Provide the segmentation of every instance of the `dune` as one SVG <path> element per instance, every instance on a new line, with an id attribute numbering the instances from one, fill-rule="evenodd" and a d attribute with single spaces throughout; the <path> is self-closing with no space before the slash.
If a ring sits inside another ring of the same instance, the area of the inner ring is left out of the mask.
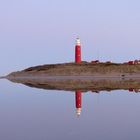
<path id="1" fill-rule="evenodd" d="M 28 68 L 21 71 L 13 72 L 6 76 L 6 77 L 10 78 L 21 77 L 46 77 L 46 78 L 50 76 L 64 76 L 68 77 L 75 76 L 81 76 L 98 77 L 102 77 L 106 78 L 111 77 L 125 77 L 140 78 L 140 65 L 119 64 L 113 63 L 101 63 L 97 64 L 87 63 L 82 63 L 78 64 L 74 63 L 65 63 L 61 64 L 58 64 L 42 65 Z"/>

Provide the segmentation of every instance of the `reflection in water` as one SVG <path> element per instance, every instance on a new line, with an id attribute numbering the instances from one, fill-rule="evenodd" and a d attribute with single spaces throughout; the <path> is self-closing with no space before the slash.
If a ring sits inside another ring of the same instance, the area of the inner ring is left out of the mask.
<path id="1" fill-rule="evenodd" d="M 140 80 L 96 80 L 87 80 L 83 81 L 79 80 L 74 80 L 50 81 L 43 79 L 14 79 L 13 82 L 20 83 L 32 87 L 43 89 L 50 89 L 46 91 L 44 90 L 35 90 L 31 88 L 27 88 L 23 86 L 12 84 L 6 81 L 1 81 L 0 108 L 1 113 L 0 126 L 0 140 L 20 140 L 58 140 L 56 139 L 64 140 L 76 140 L 78 139 L 83 140 L 87 139 L 88 140 L 103 140 L 101 139 L 110 140 L 133 140 L 131 139 L 139 140 L 140 136 L 139 129 L 140 131 L 140 124 L 139 120 L 140 116 L 140 94 L 134 94 L 135 92 L 139 92 L 140 86 Z M 85 101 L 82 103 L 82 97 L 84 96 Z M 71 92 L 59 91 L 58 90 L 73 91 Z M 77 121 L 77 116 L 80 117 Z M 126 90 L 124 91 L 120 90 L 121 89 Z M 113 90 L 117 90 L 119 91 L 111 91 Z M 86 94 L 87 91 L 91 91 Z M 128 90 L 130 91 L 128 94 Z M 109 92 L 109 94 L 105 93 Z M 99 93 L 101 94 L 94 94 Z"/>
<path id="2" fill-rule="evenodd" d="M 78 117 L 80 116 L 82 108 L 82 95 L 81 91 L 77 91 L 76 90 L 75 95 L 76 109 L 76 113 Z"/>
<path id="3" fill-rule="evenodd" d="M 83 92 L 90 91 L 98 93 L 101 91 L 109 91 L 109 92 L 113 90 L 128 90 L 131 92 L 140 92 L 140 78 L 136 79 L 118 79 L 120 78 L 114 79 L 81 79 L 83 80 L 79 79 L 55 79 L 37 78 L 33 79 L 33 78 L 14 78 L 9 80 L 16 83 L 21 83 L 27 86 L 32 87 L 44 89 L 55 90 L 75 91 L 79 91 Z"/>
<path id="4" fill-rule="evenodd" d="M 61 80 L 55 79 L 56 80 L 41 79 L 32 79 L 27 78 L 23 79 L 9 79 L 10 81 L 18 83 L 21 83 L 27 86 L 32 87 L 44 89 L 57 90 L 62 90 L 71 91 L 75 92 L 75 97 L 76 113 L 78 117 L 80 116 L 82 109 L 82 92 L 92 91 L 92 92 L 96 93 L 100 93 L 100 91 L 105 91 L 109 92 L 113 90 L 119 90 L 123 89 L 124 90 L 128 90 L 129 92 L 133 92 L 137 93 L 140 92 L 140 79 L 126 79 L 128 80 L 120 79 L 102 79 L 90 80 L 86 79 L 82 80 L 78 80 L 74 79 L 75 80 L 69 79 L 65 79 Z"/>
<path id="5" fill-rule="evenodd" d="M 140 92 L 140 89 L 137 89 L 131 88 L 130 87 L 129 92 L 133 92 L 137 93 Z"/>
<path id="6" fill-rule="evenodd" d="M 82 92 L 80 90 L 76 90 L 78 91 L 75 91 L 75 101 L 76 111 L 77 117 L 80 117 L 82 109 Z M 127 90 L 130 92 L 132 92 L 139 93 L 140 91 L 140 89 L 134 89 L 132 88 Z M 93 91 L 91 92 L 100 93 L 100 91 L 99 91 Z M 111 92 L 109 89 L 108 92 Z"/>

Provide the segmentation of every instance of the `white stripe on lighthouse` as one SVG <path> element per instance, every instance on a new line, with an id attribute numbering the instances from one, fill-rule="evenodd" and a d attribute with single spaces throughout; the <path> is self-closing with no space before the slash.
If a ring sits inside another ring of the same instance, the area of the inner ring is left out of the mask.
<path id="1" fill-rule="evenodd" d="M 76 45 L 81 45 L 80 40 L 80 38 L 77 38 L 76 41 Z"/>

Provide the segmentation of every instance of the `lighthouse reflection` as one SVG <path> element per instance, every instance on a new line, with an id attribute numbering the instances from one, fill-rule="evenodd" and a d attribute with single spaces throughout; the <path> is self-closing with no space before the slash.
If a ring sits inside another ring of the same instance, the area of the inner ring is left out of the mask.
<path id="1" fill-rule="evenodd" d="M 82 92 L 79 90 L 78 89 L 75 93 L 75 98 L 76 112 L 78 118 L 81 114 L 82 108 Z"/>

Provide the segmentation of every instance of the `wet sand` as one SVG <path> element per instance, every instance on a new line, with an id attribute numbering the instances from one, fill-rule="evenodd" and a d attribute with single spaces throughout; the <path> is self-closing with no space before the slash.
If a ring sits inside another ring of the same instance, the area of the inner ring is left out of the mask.
<path id="1" fill-rule="evenodd" d="M 24 76 L 20 75 L 14 76 L 12 75 L 3 77 L 1 78 L 12 79 L 39 79 L 54 80 L 74 80 L 78 79 L 83 80 L 87 80 L 102 79 L 115 79 L 113 80 L 118 79 L 140 79 L 140 74 L 130 74 L 126 73 L 128 74 L 105 74 L 107 75 L 100 74 L 86 75 L 88 76 L 84 75 L 66 76 L 61 75 L 63 76 L 59 75 L 61 76 L 51 76 L 43 74 L 41 75 L 35 74 L 37 75 L 22 75 Z"/>

